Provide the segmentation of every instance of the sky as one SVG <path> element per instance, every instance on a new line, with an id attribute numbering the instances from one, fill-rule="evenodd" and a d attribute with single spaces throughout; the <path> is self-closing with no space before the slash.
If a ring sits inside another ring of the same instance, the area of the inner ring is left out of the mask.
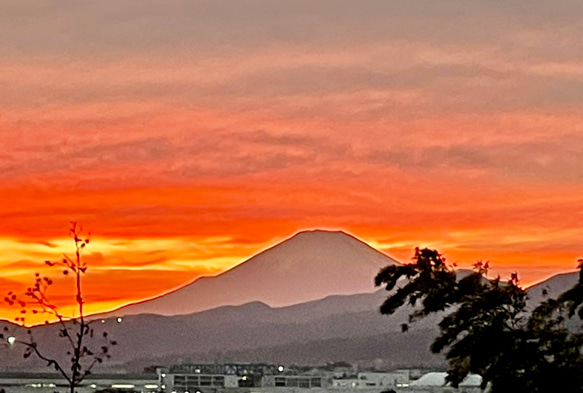
<path id="1" fill-rule="evenodd" d="M 205 274 L 217 274 L 301 230 L 313 228 L 345 230 L 399 260 L 409 262 L 416 246 L 438 248 L 450 262 L 466 267 L 479 260 L 490 261 L 493 275 L 518 272 L 524 286 L 574 268 L 583 251 L 583 4 L 580 0 L 524 1 L 411 0 L 404 2 L 361 0 L 226 0 L 58 1 L 0 1 L 0 293 L 18 291 L 32 283 L 35 272 L 59 277 L 61 273 L 42 264 L 74 249 L 67 235 L 70 221 L 78 221 L 92 238 L 84 256 L 90 268 L 84 281 L 88 312 L 105 310 L 171 290 Z M 72 282 L 61 276 L 50 291 L 53 300 L 68 312 Z M 0 317 L 13 318 L 19 312 L 1 304 Z"/>

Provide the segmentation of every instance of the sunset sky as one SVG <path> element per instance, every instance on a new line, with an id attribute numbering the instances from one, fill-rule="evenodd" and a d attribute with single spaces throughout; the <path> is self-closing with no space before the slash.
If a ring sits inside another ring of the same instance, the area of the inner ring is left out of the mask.
<path id="1" fill-rule="evenodd" d="M 41 262 L 73 250 L 67 232 L 71 220 L 79 221 L 92 236 L 86 257 L 90 269 L 85 282 L 89 311 L 103 310 L 168 291 L 203 274 L 215 274 L 306 228 L 343 229 L 401 261 L 409 261 L 416 245 L 436 248 L 462 267 L 486 259 L 501 276 L 517 270 L 525 285 L 576 267 L 577 258 L 583 257 L 583 8 L 582 0 L 496 1 L 440 0 L 377 1 L 357 0 L 226 0 L 58 1 L 0 1 L 0 293 L 21 289 L 32 282 L 35 271 L 59 276 L 60 272 L 47 270 Z M 56 302 L 64 302 L 72 284 L 63 278 L 51 290 Z M 0 317 L 13 318 L 18 312 L 0 304 Z"/>

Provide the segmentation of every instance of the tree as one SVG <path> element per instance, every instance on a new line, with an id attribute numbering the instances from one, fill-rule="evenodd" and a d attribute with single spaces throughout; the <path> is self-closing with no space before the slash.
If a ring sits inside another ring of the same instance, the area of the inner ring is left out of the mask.
<path id="1" fill-rule="evenodd" d="M 38 314 L 43 312 L 59 323 L 59 337 L 66 341 L 68 349 L 66 353 L 69 362 L 62 362 L 55 356 L 46 354 L 35 339 L 31 328 L 27 329 L 26 337 L 22 339 L 8 338 L 13 343 L 17 343 L 25 346 L 24 358 L 34 356 L 46 362 L 48 367 L 53 368 L 66 380 L 72 393 L 91 372 L 95 365 L 110 357 L 110 347 L 117 343 L 110 339 L 107 332 L 96 333 L 92 325 L 96 321 L 87 321 L 84 311 L 85 301 L 83 297 L 82 284 L 82 278 L 87 270 L 87 266 L 82 257 L 83 252 L 90 242 L 89 237 L 82 237 L 82 228 L 72 221 L 69 233 L 75 245 L 74 256 L 63 254 L 63 258 L 59 261 L 44 261 L 47 266 L 64 268 L 62 274 L 73 278 L 75 286 L 74 295 L 77 315 L 69 316 L 64 316 L 50 299 L 47 292 L 49 288 L 53 283 L 52 279 L 36 273 L 34 284 L 26 290 L 23 297 L 12 292 L 8 293 L 4 300 L 10 305 L 20 307 L 20 316 L 14 319 L 25 328 L 27 313 Z M 101 341 L 96 345 L 95 340 Z M 49 324 L 48 319 L 44 324 Z M 94 342 L 92 347 L 89 342 Z"/>
<path id="2" fill-rule="evenodd" d="M 583 266 L 579 265 L 581 270 L 579 283 L 556 299 L 547 299 L 533 310 L 527 309 L 527 292 L 520 287 L 517 274 L 512 274 L 508 282 L 503 282 L 500 278 L 490 279 L 486 277 L 489 267 L 488 263 L 479 262 L 475 264 L 473 272 L 464 276 L 456 273 L 454 267 L 447 264 L 445 258 L 436 250 L 417 248 L 411 264 L 388 266 L 382 269 L 375 279 L 376 286 L 384 285 L 391 292 L 380 308 L 382 314 L 391 314 L 405 304 L 416 306 L 407 323 L 403 324 L 403 331 L 407 330 L 409 323 L 437 312 L 446 312 L 439 325 L 439 333 L 431 347 L 433 353 L 445 352 L 448 363 L 448 380 L 455 388 L 470 372 L 483 376 L 482 390 L 490 383 L 493 393 L 510 392 L 551 392 L 561 385 L 562 391 L 583 392 L 583 335 L 578 328 L 573 329 L 575 315 L 583 319 Z"/>

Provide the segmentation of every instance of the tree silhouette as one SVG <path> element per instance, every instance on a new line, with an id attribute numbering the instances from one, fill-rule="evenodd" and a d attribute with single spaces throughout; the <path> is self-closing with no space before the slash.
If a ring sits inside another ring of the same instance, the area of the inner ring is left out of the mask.
<path id="1" fill-rule="evenodd" d="M 53 283 L 52 279 L 36 273 L 34 284 L 26 290 L 23 297 L 12 292 L 8 293 L 4 300 L 10 305 L 20 307 L 20 316 L 14 320 L 25 328 L 27 313 L 37 314 L 43 313 L 56 320 L 59 325 L 59 337 L 67 342 L 67 352 L 68 362 L 59 361 L 56 356 L 45 353 L 35 338 L 31 329 L 27 329 L 25 338 L 19 339 L 11 336 L 7 338 L 11 344 L 25 345 L 24 358 L 34 356 L 46 362 L 47 367 L 54 368 L 67 382 L 71 393 L 75 393 L 75 389 L 91 372 L 95 365 L 101 363 L 106 359 L 110 358 L 110 347 L 117 343 L 110 339 L 108 333 L 104 331 L 97 335 L 92 325 L 95 321 L 87 321 L 84 311 L 85 302 L 82 289 L 82 278 L 87 270 L 87 266 L 82 257 L 83 252 L 90 242 L 89 236 L 82 238 L 82 228 L 72 221 L 69 233 L 75 245 L 74 256 L 63 254 L 63 258 L 58 261 L 44 261 L 47 266 L 63 268 L 62 274 L 71 277 L 75 282 L 74 298 L 77 315 L 67 316 L 61 313 L 55 303 L 51 301 L 47 293 L 49 288 Z M 49 324 L 48 319 L 44 324 Z M 3 333 L 0 338 L 5 338 Z M 9 330 L 5 328 L 5 333 Z"/>
<path id="2" fill-rule="evenodd" d="M 520 287 L 517 274 L 512 274 L 508 282 L 503 282 L 499 278 L 487 279 L 488 263 L 479 262 L 475 264 L 473 272 L 460 279 L 453 266 L 448 265 L 444 257 L 437 250 L 417 249 L 412 264 L 388 266 L 381 270 L 374 280 L 377 286 L 384 285 L 391 293 L 380 308 L 382 314 L 391 314 L 406 304 L 416 307 L 409 317 L 409 323 L 437 312 L 447 312 L 439 324 L 439 334 L 430 348 L 435 353 L 445 352 L 449 367 L 447 379 L 455 388 L 470 372 L 483 376 L 482 389 L 491 384 L 493 393 L 526 391 L 531 392 L 551 392 L 561 385 L 562 391 L 583 392 L 583 334 L 572 325 L 579 323 L 571 319 L 575 314 L 583 318 L 583 269 L 576 285 L 556 299 L 548 299 L 533 310 L 529 310 L 526 303 L 527 295 L 525 290 Z M 402 331 L 407 331 L 408 323 L 404 323 Z"/>

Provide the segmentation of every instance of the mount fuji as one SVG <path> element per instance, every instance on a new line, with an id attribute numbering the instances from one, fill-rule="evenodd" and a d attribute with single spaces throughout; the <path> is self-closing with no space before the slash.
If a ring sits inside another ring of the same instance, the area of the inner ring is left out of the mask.
<path id="1" fill-rule="evenodd" d="M 345 232 L 335 231 L 314 230 L 300 232 L 288 239 L 260 253 L 231 269 L 214 277 L 201 277 L 189 284 L 174 291 L 156 298 L 128 305 L 100 316 L 105 317 L 143 314 L 174 315 L 189 314 L 227 305 L 240 305 L 251 302 L 259 301 L 273 307 L 281 307 L 316 300 L 332 295 L 344 295 L 371 292 L 375 291 L 373 279 L 382 267 L 398 262 Z"/>

